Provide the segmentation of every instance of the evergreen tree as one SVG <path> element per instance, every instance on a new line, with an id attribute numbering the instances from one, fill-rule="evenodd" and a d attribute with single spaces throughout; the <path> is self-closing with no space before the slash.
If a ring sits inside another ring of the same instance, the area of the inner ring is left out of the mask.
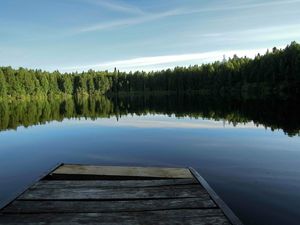
<path id="1" fill-rule="evenodd" d="M 6 97 L 7 93 L 7 86 L 3 71 L 2 70 L 0 67 L 0 98 L 2 97 Z"/>
<path id="2" fill-rule="evenodd" d="M 274 48 L 263 55 L 258 54 L 253 60 L 245 57 L 240 58 L 235 55 L 231 58 L 224 60 L 206 64 L 184 67 L 176 67 L 173 69 L 151 72 L 139 71 L 126 73 L 118 71 L 115 67 L 114 72 L 102 71 L 98 72 L 91 70 L 87 72 L 77 73 L 69 73 L 61 74 L 58 70 L 51 73 L 39 70 L 30 70 L 22 68 L 16 69 L 9 67 L 0 67 L 1 71 L 0 80 L 0 96 L 7 96 L 18 98 L 24 96 L 68 95 L 77 94 L 83 95 L 106 94 L 132 93 L 141 92 L 174 92 L 179 93 L 190 92 L 195 92 L 226 95 L 259 95 L 263 96 L 272 95 L 284 95 L 295 98 L 300 95 L 300 45 L 295 42 L 293 42 L 284 49 L 280 49 Z"/>

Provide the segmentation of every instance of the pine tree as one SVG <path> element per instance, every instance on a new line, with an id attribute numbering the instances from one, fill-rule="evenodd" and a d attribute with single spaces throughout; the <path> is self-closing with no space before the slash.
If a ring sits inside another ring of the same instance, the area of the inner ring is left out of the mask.
<path id="1" fill-rule="evenodd" d="M 2 70 L 0 67 L 0 97 L 6 97 L 7 93 L 7 86 L 3 71 Z"/>

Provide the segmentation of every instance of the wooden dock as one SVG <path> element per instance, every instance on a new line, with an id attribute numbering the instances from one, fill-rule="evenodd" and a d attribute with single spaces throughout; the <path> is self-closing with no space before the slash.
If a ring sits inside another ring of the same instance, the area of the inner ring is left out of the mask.
<path id="1" fill-rule="evenodd" d="M 42 225 L 46 224 L 55 225 L 67 224 L 72 225 L 86 224 L 93 225 L 121 225 L 171 225 L 176 224 L 180 225 L 225 224 L 241 225 L 242 223 L 196 171 L 191 168 L 163 168 L 141 167 L 117 167 L 82 165 L 65 165 L 61 164 L 36 182 L 3 208 L 0 212 L 0 225 Z"/>

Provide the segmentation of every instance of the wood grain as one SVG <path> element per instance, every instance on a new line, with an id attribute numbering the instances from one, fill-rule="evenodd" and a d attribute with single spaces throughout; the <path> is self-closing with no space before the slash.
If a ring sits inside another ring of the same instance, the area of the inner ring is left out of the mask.
<path id="1" fill-rule="evenodd" d="M 34 184 L 7 206 L 0 211 L 0 225 L 46 225 L 61 225 L 65 224 L 76 225 L 86 224 L 91 225 L 148 225 L 152 224 L 159 225 L 203 225 L 214 224 L 218 225 L 237 224 L 232 215 L 225 205 L 202 177 L 194 171 L 182 168 L 118 167 L 75 165 L 63 165 Z"/>
<path id="2" fill-rule="evenodd" d="M 230 224 L 223 214 L 221 210 L 217 209 L 189 209 L 191 210 L 183 209 L 180 210 L 168 210 L 156 211 L 116 213 L 68 213 L 54 214 L 50 213 L 44 214 L 20 214 L 16 215 L 6 214 L 0 217 L 0 225 L 46 225 L 60 225 L 64 224 L 73 225 L 85 224 L 92 225 L 121 225 L 155 225 L 205 225 L 209 224 L 220 225 L 225 225 Z"/>
<path id="3" fill-rule="evenodd" d="M 160 179 L 156 180 L 83 180 L 43 180 L 38 182 L 31 187 L 36 189 L 41 188 L 96 188 L 100 188 L 102 187 L 111 188 L 120 187 L 118 188 L 129 187 L 156 187 L 163 186 L 184 185 L 197 184 L 198 182 L 194 179 Z"/>
<path id="4" fill-rule="evenodd" d="M 216 208 L 215 203 L 210 199 L 208 195 L 202 197 L 192 198 L 166 199 L 140 200 L 129 201 L 127 200 L 119 201 L 121 200 L 111 201 L 53 201 L 49 200 L 43 201 L 16 201 L 3 210 L 4 213 L 80 213 L 87 212 L 91 213 L 110 212 L 122 212 L 145 211 L 157 210 L 176 209 L 186 209 L 209 208 Z"/>
<path id="5" fill-rule="evenodd" d="M 124 176 L 143 177 L 166 178 L 193 178 L 193 177 L 189 170 L 185 168 L 170 168 L 148 167 L 134 167 L 104 166 L 82 165 L 63 165 L 54 171 L 51 175 L 64 175 L 68 174 L 71 175 L 73 174 L 78 175 L 82 175 L 115 176 Z"/>
<path id="6" fill-rule="evenodd" d="M 89 200 L 118 199 L 140 199 L 163 198 L 178 198 L 197 197 L 207 195 L 207 193 L 204 189 L 197 185 L 179 185 L 181 186 L 159 187 L 150 187 L 128 188 L 56 188 L 58 189 L 49 188 L 37 189 L 31 188 L 18 198 L 20 200 L 47 200 L 51 199 L 62 200 L 84 200 L 82 199 Z"/>

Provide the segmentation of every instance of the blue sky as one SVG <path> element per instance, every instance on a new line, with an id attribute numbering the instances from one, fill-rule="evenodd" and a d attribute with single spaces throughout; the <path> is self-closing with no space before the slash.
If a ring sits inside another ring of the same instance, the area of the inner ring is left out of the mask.
<path id="1" fill-rule="evenodd" d="M 273 46 L 282 47 L 294 40 L 300 42 L 300 0 L 165 0 L 76 0 L 0 0 L 0 66 L 39 68 L 46 70 L 79 71 L 91 69 L 102 70 L 112 70 L 115 66 L 121 70 L 152 70 L 194 64 L 198 64 L 215 60 L 221 60 L 224 54 L 228 57 L 234 54 L 252 56 L 258 52 L 264 52 Z"/>

